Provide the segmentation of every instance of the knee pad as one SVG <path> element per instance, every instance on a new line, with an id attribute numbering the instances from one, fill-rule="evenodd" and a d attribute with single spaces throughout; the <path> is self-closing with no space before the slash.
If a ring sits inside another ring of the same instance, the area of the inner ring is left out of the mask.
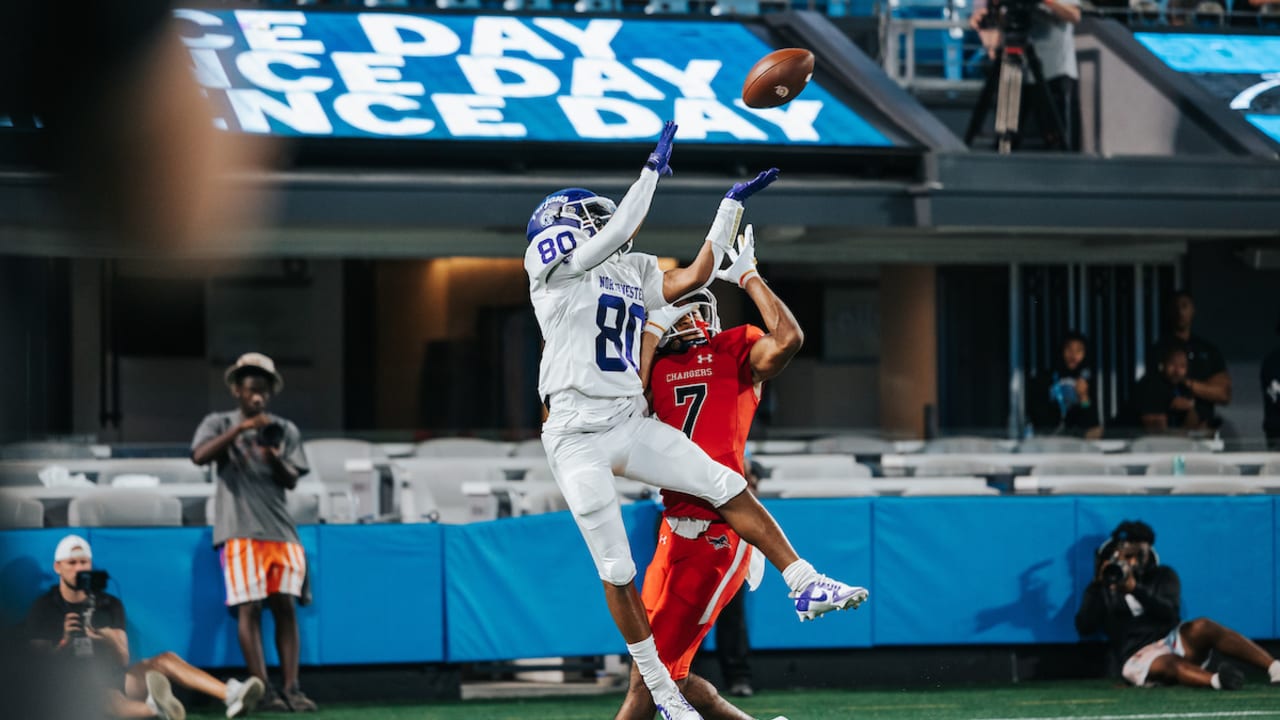
<path id="1" fill-rule="evenodd" d="M 616 500 L 607 506 L 577 517 L 585 537 L 601 580 L 622 587 L 632 581 L 636 574 L 636 568 L 625 531 L 620 519 L 616 514 Z"/>
<path id="2" fill-rule="evenodd" d="M 598 570 L 602 580 L 616 586 L 624 586 L 633 581 L 637 573 L 635 564 L 628 551 L 625 557 L 609 558 L 602 558 Z"/>

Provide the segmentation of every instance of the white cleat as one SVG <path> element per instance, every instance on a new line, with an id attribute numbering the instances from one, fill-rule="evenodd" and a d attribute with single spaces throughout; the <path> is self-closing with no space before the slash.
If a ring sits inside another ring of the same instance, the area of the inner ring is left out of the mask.
<path id="1" fill-rule="evenodd" d="M 801 622 L 814 619 L 833 610 L 857 609 L 869 596 L 869 592 L 864 588 L 845 584 L 821 575 L 801 591 L 791 593 L 790 597 L 794 599 L 795 608 Z"/>
<path id="2" fill-rule="evenodd" d="M 161 720 L 185 720 L 186 714 L 185 709 L 181 702 L 173 695 L 170 682 L 166 676 L 156 671 L 147 671 L 144 676 L 145 684 L 148 694 L 145 703 Z"/>
<path id="3" fill-rule="evenodd" d="M 233 718 L 243 717 L 251 713 L 259 703 L 265 691 L 265 687 L 261 680 L 255 677 L 251 677 L 244 681 L 232 679 L 226 683 L 226 718 Z"/>
<path id="4" fill-rule="evenodd" d="M 659 718 L 663 720 L 703 720 L 701 716 L 674 686 L 669 691 L 654 696 Z"/>

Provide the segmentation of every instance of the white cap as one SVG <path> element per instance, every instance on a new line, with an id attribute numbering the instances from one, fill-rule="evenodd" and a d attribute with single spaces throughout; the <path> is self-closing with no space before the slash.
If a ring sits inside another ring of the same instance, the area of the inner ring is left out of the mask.
<path id="1" fill-rule="evenodd" d="M 89 543 L 83 538 L 75 534 L 71 534 L 63 538 L 58 544 L 55 553 L 55 562 L 80 557 L 87 559 L 92 559 L 92 553 Z"/>

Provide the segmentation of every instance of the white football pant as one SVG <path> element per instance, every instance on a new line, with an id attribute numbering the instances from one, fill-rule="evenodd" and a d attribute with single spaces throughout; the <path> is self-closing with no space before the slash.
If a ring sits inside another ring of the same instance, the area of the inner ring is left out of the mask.
<path id="1" fill-rule="evenodd" d="M 679 430 L 638 411 L 621 419 L 610 429 L 594 432 L 544 432 L 542 438 L 551 469 L 584 538 L 602 579 L 620 587 L 631 581 L 636 573 L 614 485 L 615 475 L 700 497 L 717 508 L 746 489 L 743 477 L 715 461 Z"/>

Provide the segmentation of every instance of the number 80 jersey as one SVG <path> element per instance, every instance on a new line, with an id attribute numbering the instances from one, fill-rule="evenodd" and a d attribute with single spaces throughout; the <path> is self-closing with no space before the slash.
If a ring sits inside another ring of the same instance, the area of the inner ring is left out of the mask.
<path id="1" fill-rule="evenodd" d="M 543 399 L 570 388 L 589 397 L 612 398 L 640 396 L 643 391 L 638 372 L 641 339 L 646 315 L 646 302 L 657 307 L 663 305 L 663 274 L 654 255 L 639 253 L 614 254 L 593 269 L 577 270 L 569 259 L 578 245 L 593 241 L 583 231 L 554 225 L 530 241 L 525 257 L 525 268 L 530 278 L 530 295 L 545 343 L 540 364 L 538 391 Z"/>

